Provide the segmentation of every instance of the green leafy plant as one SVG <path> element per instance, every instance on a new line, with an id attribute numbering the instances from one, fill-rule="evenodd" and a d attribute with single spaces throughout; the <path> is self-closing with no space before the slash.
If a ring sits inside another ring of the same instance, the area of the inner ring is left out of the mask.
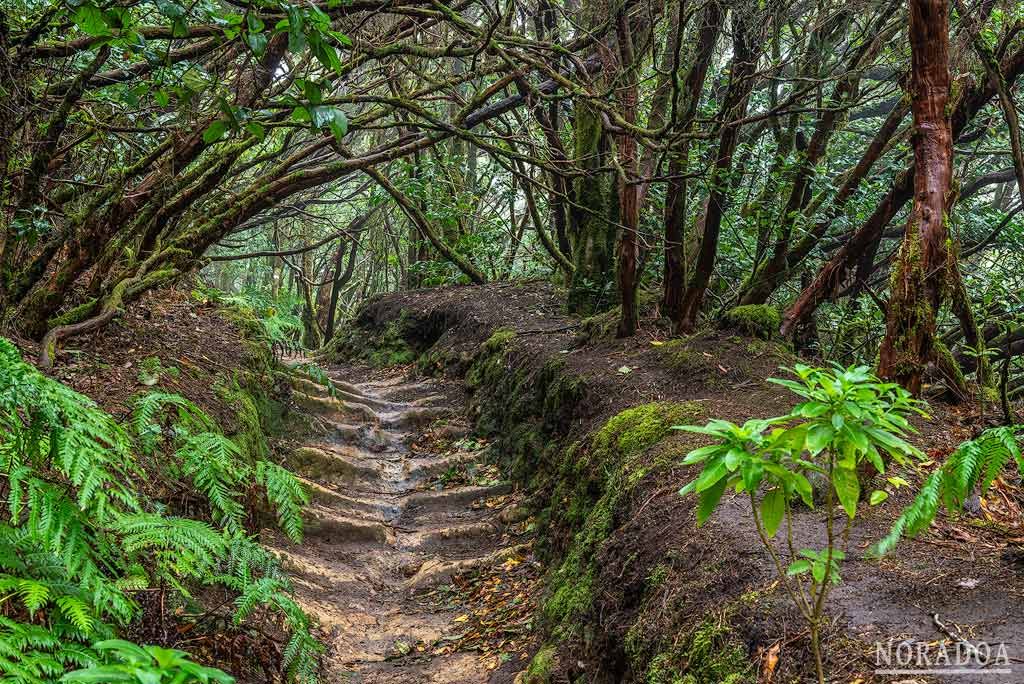
<path id="1" fill-rule="evenodd" d="M 214 682 L 220 684 L 232 684 L 236 680 L 219 669 L 201 666 L 188 659 L 188 654 L 183 651 L 152 646 L 142 646 L 122 640 L 115 639 L 98 642 L 92 648 L 106 657 L 107 663 L 70 672 L 61 678 L 62 682 L 81 684 L 110 684 L 121 682 L 144 684 L 189 684 L 197 682 L 204 684 Z"/>
<path id="2" fill-rule="evenodd" d="M 681 490 L 681 494 L 697 493 L 699 500 L 697 512 L 698 525 L 707 521 L 728 488 L 748 497 L 757 534 L 772 559 L 781 582 L 809 626 L 819 683 L 825 682 L 820 645 L 825 601 L 832 586 L 840 581 L 840 566 L 861 495 L 861 475 L 867 466 L 882 474 L 887 469 L 884 454 L 901 465 L 921 453 L 902 438 L 912 429 L 905 416 L 922 409 L 902 387 L 875 379 L 865 366 L 827 370 L 798 365 L 792 371 L 797 380 L 769 379 L 803 398 L 788 414 L 776 418 L 751 420 L 741 425 L 714 419 L 704 426 L 676 426 L 681 430 L 712 436 L 714 443 L 690 452 L 682 462 L 702 465 L 700 475 Z M 824 549 L 797 549 L 793 531 L 794 506 L 798 500 L 810 509 L 816 505 L 813 480 L 822 483 L 826 542 Z M 780 544 L 774 540 L 785 522 L 784 541 Z M 885 498 L 875 494 L 871 499 L 876 502 Z"/>
<path id="3" fill-rule="evenodd" d="M 913 502 L 907 506 L 894 523 L 888 535 L 871 548 L 874 555 L 881 556 L 891 551 L 904 536 L 913 537 L 929 527 L 943 504 L 950 512 L 960 510 L 965 500 L 977 489 L 984 495 L 1005 465 L 1014 460 L 1019 471 L 1024 475 L 1024 458 L 1016 438 L 1016 432 L 1020 432 L 1021 426 L 1004 426 L 986 430 L 974 439 L 963 442 L 945 461 L 942 466 L 926 478 Z"/>
<path id="4" fill-rule="evenodd" d="M 192 402 L 179 395 L 153 391 L 136 399 L 130 423 L 145 449 L 152 451 L 161 438 L 174 446 L 171 472 L 186 479 L 209 501 L 213 519 L 228 532 L 241 532 L 246 515 L 245 507 L 241 503 L 244 493 L 243 484 L 251 482 L 262 487 L 282 529 L 294 542 L 302 541 L 302 510 L 309 502 L 309 496 L 303 484 L 288 469 L 264 460 L 249 463 L 237 444 L 221 433 L 215 421 Z M 174 408 L 170 428 L 165 429 L 161 423 L 162 412 Z"/>
<path id="5" fill-rule="evenodd" d="M 301 507 L 307 500 L 297 480 L 282 468 L 248 464 L 202 409 L 178 395 L 155 392 L 140 398 L 125 428 L 90 400 L 26 364 L 10 341 L 0 338 L 0 486 L 5 488 L 7 502 L 0 514 L 0 668 L 5 684 L 45 684 L 75 670 L 67 681 L 212 682 L 231 681 L 222 673 L 190 663 L 181 652 L 110 641 L 141 614 L 132 592 L 159 584 L 176 589 L 185 598 L 196 584 L 222 584 L 247 599 L 235 611 L 236 623 L 255 618 L 254 608 L 262 605 L 259 617 L 279 615 L 290 632 L 285 667 L 291 682 L 314 682 L 320 646 L 311 633 L 312 622 L 290 596 L 291 586 L 275 559 L 228 521 L 243 516 L 238 495 L 227 484 L 239 484 L 235 472 L 257 473 L 286 531 L 294 537 L 301 533 Z M 136 449 L 152 453 L 163 438 L 174 445 L 178 470 L 204 487 L 223 528 L 198 520 L 168 514 L 163 503 L 150 499 L 133 485 L 148 478 L 135 457 Z M 162 427 L 159 414 L 173 408 L 169 429 Z M 223 498 L 218 505 L 212 495 L 218 487 Z"/>

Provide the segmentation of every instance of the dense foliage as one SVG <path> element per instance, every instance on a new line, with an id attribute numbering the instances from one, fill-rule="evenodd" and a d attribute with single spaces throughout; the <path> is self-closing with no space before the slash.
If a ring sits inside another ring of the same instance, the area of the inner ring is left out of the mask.
<path id="1" fill-rule="evenodd" d="M 248 478 L 263 487 L 284 531 L 298 539 L 301 535 L 301 506 L 309 499 L 292 474 L 264 460 L 249 466 L 236 444 L 221 434 L 214 421 L 195 405 L 179 396 L 153 392 L 140 398 L 129 421 L 123 425 L 86 398 L 25 363 L 8 340 L 0 339 L 0 468 L 7 505 L 0 519 L 0 581 L 5 597 L 0 606 L 0 666 L 6 683 L 30 684 L 55 680 L 68 670 L 85 669 L 74 681 L 123 681 L 109 678 L 116 668 L 157 667 L 168 674 L 168 681 L 223 681 L 222 677 L 181 659 L 180 654 L 152 647 L 143 662 L 138 647 L 109 641 L 142 616 L 136 594 L 150 587 L 173 587 L 180 601 L 189 601 L 198 586 L 218 584 L 236 593 L 234 620 L 241 624 L 261 606 L 291 634 L 284 666 L 298 681 L 313 680 L 319 646 L 310 633 L 310 620 L 289 596 L 289 582 L 274 559 L 244 532 L 240 499 Z M 176 515 L 144 492 L 141 485 L 153 474 L 172 480 L 183 479 L 206 497 L 216 525 Z M 165 472 L 145 473 L 136 454 L 153 450 L 161 439 L 174 449 Z M 179 680 L 179 670 L 192 676 Z"/>
<path id="2" fill-rule="evenodd" d="M 785 311 L 781 326 L 799 345 L 846 364 L 873 361 L 884 336 L 882 371 L 915 391 L 927 364 L 960 397 L 994 381 L 987 361 L 1017 354 L 1024 328 L 1018 324 L 1020 205 L 1024 174 L 1014 90 L 1024 65 L 1021 6 L 986 0 L 964 2 L 776 3 L 716 0 L 706 3 L 521 0 L 505 5 L 378 1 L 183 3 L 160 0 L 117 5 L 89 0 L 5 0 L 0 42 L 4 116 L 0 136 L 0 307 L 19 334 L 45 339 L 44 367 L 60 340 L 104 324 L 143 292 L 205 265 L 210 279 L 282 314 L 277 331 L 314 348 L 332 335 L 336 320 L 369 294 L 397 288 L 535 276 L 562 281 L 569 309 L 585 314 L 620 306 L 619 335 L 636 329 L 638 291 L 658 291 L 658 311 L 683 331 L 740 305 L 769 304 Z M 938 224 L 912 199 L 937 168 L 946 186 L 924 193 L 947 198 Z M 912 132 L 935 128 L 950 139 L 930 146 Z M 887 305 L 889 274 L 907 286 Z M 925 75 L 943 92 L 922 91 Z M 1011 367 L 1008 393 L 1020 385 Z"/>

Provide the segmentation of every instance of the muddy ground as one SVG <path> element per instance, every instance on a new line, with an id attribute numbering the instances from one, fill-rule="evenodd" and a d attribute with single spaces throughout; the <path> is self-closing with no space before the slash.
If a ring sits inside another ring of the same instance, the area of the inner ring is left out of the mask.
<path id="1" fill-rule="evenodd" d="M 695 473 L 676 464 L 700 440 L 670 433 L 643 453 L 648 465 L 638 482 L 616 500 L 609 531 L 592 550 L 594 574 L 582 609 L 560 614 L 551 608 L 564 581 L 564 560 L 576 554 L 602 498 L 602 478 L 591 475 L 590 516 L 566 516 L 557 509 L 574 503 L 560 486 L 556 462 L 573 442 L 587 441 L 619 411 L 653 402 L 683 402 L 694 410 L 695 423 L 714 417 L 736 421 L 779 414 L 795 403 L 792 394 L 765 381 L 796 360 L 782 345 L 709 329 L 683 342 L 672 342 L 663 326 L 648 318 L 636 338 L 618 341 L 607 335 L 607 319 L 582 321 L 561 315 L 558 292 L 539 282 L 427 290 L 386 296 L 363 307 L 354 325 L 358 331 L 331 357 L 352 358 L 381 338 L 405 340 L 419 356 L 418 372 L 469 380 L 469 407 L 481 435 L 496 438 L 506 472 L 524 489 L 537 517 L 540 536 L 538 557 L 547 568 L 536 635 L 545 671 L 535 681 L 611 682 L 790 681 L 806 679 L 813 671 L 806 628 L 777 585 L 773 567 L 757 539 L 744 500 L 731 499 L 701 528 L 695 527 L 695 502 L 676 493 Z M 876 676 L 875 641 L 933 644 L 957 638 L 1005 643 L 1014 673 L 992 676 L 975 672 L 941 677 L 941 682 L 1024 681 L 1023 581 L 1016 546 L 1022 541 L 1020 481 L 1008 471 L 992 493 L 969 514 L 941 518 L 930 531 L 881 561 L 867 560 L 859 553 L 883 535 L 911 494 L 903 490 L 878 507 L 863 510 L 851 537 L 851 559 L 843 565 L 843 582 L 831 595 L 826 668 L 835 681 L 929 680 L 925 675 Z M 901 474 L 914 483 L 976 429 L 977 417 L 935 402 L 913 441 L 932 459 L 921 471 Z M 799 546 L 820 546 L 822 523 L 818 512 L 800 514 L 795 533 Z M 694 648 L 701 637 L 708 638 L 716 655 L 728 654 L 726 665 Z M 495 331 L 513 331 L 494 354 Z M 478 380 L 488 356 L 499 370 Z M 531 391 L 546 395 L 522 401 Z"/>

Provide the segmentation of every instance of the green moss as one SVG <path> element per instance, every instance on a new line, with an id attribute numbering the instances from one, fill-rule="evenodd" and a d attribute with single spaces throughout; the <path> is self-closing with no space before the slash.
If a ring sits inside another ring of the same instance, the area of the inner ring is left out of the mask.
<path id="1" fill-rule="evenodd" d="M 557 481 L 550 518 L 561 527 L 577 530 L 563 560 L 549 580 L 549 597 L 544 606 L 544 616 L 559 636 L 578 631 L 593 601 L 592 587 L 597 574 L 596 557 L 598 550 L 615 528 L 615 515 L 621 501 L 648 471 L 642 456 L 666 436 L 674 425 L 692 422 L 700 416 L 703 408 L 694 402 L 677 403 L 657 402 L 626 409 L 610 419 L 586 444 L 576 444 L 565 451 Z"/>
<path id="2" fill-rule="evenodd" d="M 673 425 L 686 424 L 701 414 L 702 410 L 701 405 L 695 402 L 672 403 L 668 402 L 656 402 L 627 409 L 612 417 L 594 437 L 594 446 L 601 450 L 613 449 L 622 457 L 626 458 L 657 443 L 666 435 Z"/>
<path id="3" fill-rule="evenodd" d="M 646 675 L 643 680 L 647 684 L 741 684 L 754 681 L 753 668 L 738 640 L 734 638 L 726 615 L 708 617 L 690 635 L 654 656 L 647 666 Z"/>
<path id="4" fill-rule="evenodd" d="M 588 341 L 602 339 L 610 339 L 615 336 L 619 319 L 621 316 L 621 307 L 617 306 L 606 311 L 588 317 L 583 319 L 580 324 L 580 335 Z"/>
<path id="5" fill-rule="evenodd" d="M 660 346 L 659 350 L 665 365 L 675 371 L 682 373 L 687 373 L 706 366 L 703 355 L 699 352 L 690 348 L 688 341 L 683 339 L 673 339 Z"/>
<path id="6" fill-rule="evenodd" d="M 723 316 L 722 325 L 729 328 L 734 328 L 743 334 L 764 339 L 771 339 L 781 324 L 781 315 L 775 307 L 768 305 L 745 305 L 736 307 L 730 310 Z"/>
<path id="7" fill-rule="evenodd" d="M 665 563 L 660 563 L 653 568 L 646 578 L 646 584 L 649 591 L 653 591 L 662 585 L 668 577 L 669 572 L 669 568 Z"/>
<path id="8" fill-rule="evenodd" d="M 506 368 L 505 352 L 509 344 L 515 336 L 515 331 L 505 328 L 498 328 L 481 346 L 465 377 L 465 382 L 468 388 L 473 389 L 498 381 L 505 372 Z"/>
<path id="9" fill-rule="evenodd" d="M 556 651 L 554 646 L 548 645 L 542 648 L 532 659 L 526 671 L 524 684 L 550 684 L 555 667 L 556 661 Z"/>
<path id="10" fill-rule="evenodd" d="M 351 325 L 341 327 L 320 355 L 330 362 L 363 361 L 374 367 L 381 368 L 408 364 L 414 362 L 419 355 L 408 343 L 405 336 L 406 322 L 401 318 L 390 323 L 378 332 L 373 332 Z"/>

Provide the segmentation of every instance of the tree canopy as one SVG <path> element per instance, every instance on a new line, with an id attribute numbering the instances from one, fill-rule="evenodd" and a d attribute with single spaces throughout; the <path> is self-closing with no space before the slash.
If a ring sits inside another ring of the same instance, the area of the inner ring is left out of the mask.
<path id="1" fill-rule="evenodd" d="M 843 361 L 872 361 L 881 345 L 882 372 L 915 389 L 926 364 L 935 364 L 956 393 L 966 391 L 962 371 L 987 379 L 986 344 L 1005 358 L 1024 342 L 1024 328 L 1017 323 L 1024 174 L 1015 91 L 1024 63 L 1024 13 L 1018 4 L 993 0 L 824 2 L 535 0 L 440 2 L 435 0 L 199 1 L 4 0 L 0 24 L 0 181 L 0 306 L 7 327 L 44 342 L 44 357 L 62 339 L 102 325 L 140 294 L 202 268 L 228 287 L 258 289 L 276 300 L 284 287 L 302 312 L 305 343 L 320 344 L 345 310 L 378 291 L 441 284 L 543 276 L 565 284 L 568 310 L 588 316 L 618 306 L 618 335 L 637 331 L 637 301 L 658 301 L 658 311 L 682 333 L 739 305 L 770 305 L 782 311 L 782 330 L 803 347 Z M 948 155 L 927 153 L 933 123 L 944 131 Z M 925 266 L 913 277 L 917 233 L 926 234 Z M 939 203 L 920 201 L 921 192 L 939 192 Z"/>

